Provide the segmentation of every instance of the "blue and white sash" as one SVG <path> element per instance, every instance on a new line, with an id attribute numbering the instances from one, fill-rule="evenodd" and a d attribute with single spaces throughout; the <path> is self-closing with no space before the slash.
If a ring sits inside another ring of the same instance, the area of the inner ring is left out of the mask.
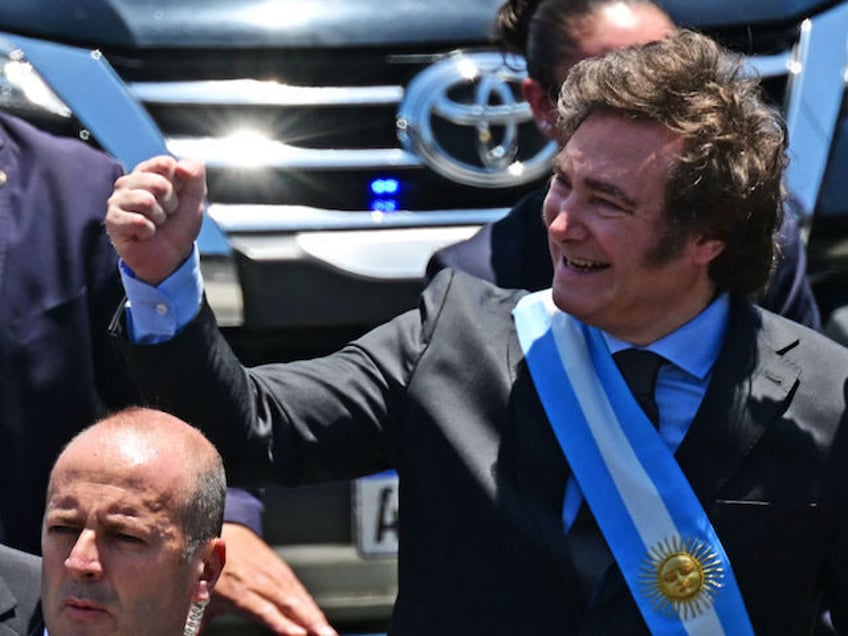
<path id="1" fill-rule="evenodd" d="M 652 634 L 723 635 L 754 635 L 727 555 L 679 465 L 634 398 L 612 358 L 601 333 L 554 308 L 550 289 L 523 297 L 513 312 L 519 340 L 535 385 L 562 450 Z"/>

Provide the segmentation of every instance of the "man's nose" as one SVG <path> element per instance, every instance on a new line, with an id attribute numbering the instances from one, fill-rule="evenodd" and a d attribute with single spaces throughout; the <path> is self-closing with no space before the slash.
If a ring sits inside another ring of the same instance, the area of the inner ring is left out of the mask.
<path id="1" fill-rule="evenodd" d="M 75 579 L 95 580 L 100 578 L 103 573 L 95 532 L 91 530 L 83 530 L 78 537 L 70 553 L 65 561 L 65 566 Z"/>
<path id="2" fill-rule="evenodd" d="M 548 228 L 550 236 L 558 241 L 571 240 L 579 240 L 585 238 L 588 233 L 579 199 L 573 194 L 560 200 L 554 210 Z"/>

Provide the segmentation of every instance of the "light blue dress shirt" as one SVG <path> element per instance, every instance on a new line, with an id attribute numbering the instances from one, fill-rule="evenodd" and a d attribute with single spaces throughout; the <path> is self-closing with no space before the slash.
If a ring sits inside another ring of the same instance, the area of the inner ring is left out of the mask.
<path id="1" fill-rule="evenodd" d="M 140 344 L 155 344 L 169 340 L 195 317 L 200 309 L 203 292 L 203 284 L 197 247 L 194 246 L 191 254 L 180 267 L 159 285 L 155 287 L 138 280 L 132 270 L 121 261 L 119 265 L 119 270 L 128 300 L 127 325 L 131 341 Z"/>

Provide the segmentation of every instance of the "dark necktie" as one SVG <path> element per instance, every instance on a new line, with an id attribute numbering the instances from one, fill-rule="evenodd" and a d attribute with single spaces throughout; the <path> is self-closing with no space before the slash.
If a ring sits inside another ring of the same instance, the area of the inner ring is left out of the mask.
<path id="1" fill-rule="evenodd" d="M 654 394 L 657 376 L 660 365 L 665 361 L 664 357 L 650 351 L 630 348 L 620 351 L 613 355 L 615 361 L 635 398 L 652 423 L 657 427 L 659 420 L 659 413 Z"/>

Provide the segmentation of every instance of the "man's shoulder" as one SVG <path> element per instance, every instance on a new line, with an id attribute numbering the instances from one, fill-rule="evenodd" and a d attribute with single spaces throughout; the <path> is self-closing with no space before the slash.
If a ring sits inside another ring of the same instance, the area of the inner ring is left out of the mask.
<path id="1" fill-rule="evenodd" d="M 513 305 L 517 302 L 519 298 L 527 294 L 527 291 L 500 287 L 489 281 L 485 280 L 461 270 L 449 268 L 438 272 L 425 289 L 425 294 L 451 296 L 454 300 L 464 296 L 469 297 L 491 299 L 498 302 L 506 302 Z"/>
<path id="2" fill-rule="evenodd" d="M 21 573 L 34 572 L 40 575 L 41 558 L 35 555 L 0 544 L 0 572 L 10 572 Z"/>
<path id="3" fill-rule="evenodd" d="M 41 559 L 36 556 L 4 546 L 0 546 L 0 603 L 5 604 L 12 603 L 15 609 L 14 613 L 8 613 L 8 620 L 4 624 L 22 634 L 28 633 L 31 628 L 40 620 L 39 601 L 41 572 Z"/>
<path id="4" fill-rule="evenodd" d="M 438 315 L 449 314 L 452 322 L 464 316 L 475 322 L 506 321 L 511 322 L 511 312 L 518 300 L 529 292 L 521 290 L 502 288 L 490 282 L 464 272 L 448 268 L 439 272 L 425 289 L 422 295 L 422 302 L 425 307 L 438 308 Z"/>
<path id="5" fill-rule="evenodd" d="M 44 167 L 50 167 L 53 172 L 68 171 L 76 176 L 84 175 L 95 179 L 99 174 L 114 175 L 120 174 L 123 170 L 119 163 L 105 153 L 90 146 L 80 140 L 59 136 L 38 128 L 23 120 L 0 112 L 0 149 L 7 146 L 14 147 L 19 161 L 25 164 L 37 162 Z"/>
<path id="6" fill-rule="evenodd" d="M 48 228 L 50 232 L 61 232 L 71 244 L 78 242 L 82 236 L 93 237 L 103 232 L 96 229 L 102 222 L 107 201 L 113 190 L 115 181 L 123 172 L 121 165 L 108 155 L 77 140 L 56 136 L 39 129 L 20 119 L 0 115 L 0 169 L 6 173 L 8 184 L 0 193 L 11 205 L 13 223 L 35 215 L 43 221 L 41 227 Z M 56 242 L 45 234 L 28 235 L 20 233 L 21 244 L 37 241 L 38 245 Z M 91 254 L 80 252 L 80 248 L 71 248 L 77 251 L 75 258 L 89 258 Z M 102 242 L 108 248 L 105 237 Z"/>
<path id="7" fill-rule="evenodd" d="M 466 239 L 437 250 L 430 259 L 427 265 L 426 271 L 428 279 L 434 278 L 438 272 L 448 268 L 464 271 L 486 280 L 491 280 L 495 277 L 491 267 L 491 240 L 492 224 L 483 225 L 475 234 Z"/>
<path id="8" fill-rule="evenodd" d="M 764 340 L 775 350 L 792 359 L 812 360 L 819 359 L 822 365 L 841 366 L 848 374 L 848 348 L 829 337 L 806 326 L 766 309 L 750 304 L 748 309 L 755 315 Z"/>

